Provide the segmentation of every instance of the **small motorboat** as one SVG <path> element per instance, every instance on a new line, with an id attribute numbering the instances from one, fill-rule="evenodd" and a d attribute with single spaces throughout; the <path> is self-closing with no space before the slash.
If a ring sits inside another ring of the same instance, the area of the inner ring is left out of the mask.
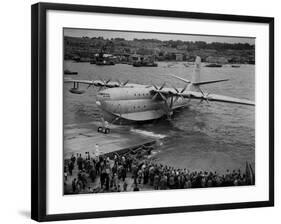
<path id="1" fill-rule="evenodd" d="M 239 68 L 241 66 L 239 65 L 231 65 L 231 67 L 235 68 Z"/>
<path id="2" fill-rule="evenodd" d="M 159 65 L 157 63 L 151 62 L 134 62 L 133 65 L 135 67 L 156 67 Z"/>
<path id="3" fill-rule="evenodd" d="M 65 71 L 64 69 L 64 74 L 67 75 L 78 75 L 78 72 L 74 72 L 67 69 Z"/>
<path id="4" fill-rule="evenodd" d="M 208 64 L 204 67 L 222 67 L 222 65 L 221 64 L 211 63 L 212 64 Z"/>

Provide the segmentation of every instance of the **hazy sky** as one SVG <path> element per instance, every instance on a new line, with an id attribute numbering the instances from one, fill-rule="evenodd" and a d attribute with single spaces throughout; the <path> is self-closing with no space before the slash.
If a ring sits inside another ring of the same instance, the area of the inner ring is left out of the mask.
<path id="1" fill-rule="evenodd" d="M 244 43 L 255 44 L 255 38 L 243 37 L 237 37 L 215 36 L 192 35 L 188 34 L 168 34 L 150 33 L 136 32 L 118 31 L 98 30 L 82 29 L 64 28 L 64 36 L 80 37 L 84 36 L 93 37 L 98 37 L 100 36 L 107 39 L 114 38 L 123 38 L 127 40 L 131 40 L 135 38 L 140 39 L 150 39 L 167 40 L 171 40 L 194 41 L 204 41 L 208 43 L 213 42 L 237 43 Z"/>

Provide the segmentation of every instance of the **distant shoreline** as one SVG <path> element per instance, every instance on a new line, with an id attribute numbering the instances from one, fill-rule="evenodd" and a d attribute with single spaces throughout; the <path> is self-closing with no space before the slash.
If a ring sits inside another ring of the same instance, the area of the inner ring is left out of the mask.
<path id="1" fill-rule="evenodd" d="M 217 42 L 207 43 L 203 41 L 174 41 L 176 40 L 163 41 L 155 39 L 139 39 L 127 40 L 123 38 L 118 38 L 106 39 L 102 37 L 95 37 L 91 38 L 87 37 L 74 37 L 64 36 L 64 59 L 88 58 L 93 59 L 100 53 L 111 54 L 118 59 L 116 60 L 122 62 L 127 62 L 131 61 L 133 57 L 152 57 L 154 61 L 165 61 L 169 62 L 176 61 L 194 62 L 196 56 L 200 56 L 203 62 L 214 63 L 251 64 L 255 64 L 255 44 L 251 45 L 247 43 L 223 43 Z"/>

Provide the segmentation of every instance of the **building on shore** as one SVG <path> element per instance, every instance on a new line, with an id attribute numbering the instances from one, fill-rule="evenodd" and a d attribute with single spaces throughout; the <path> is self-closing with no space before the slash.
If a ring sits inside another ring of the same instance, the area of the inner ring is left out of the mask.
<path id="1" fill-rule="evenodd" d="M 183 61 L 183 57 L 184 55 L 180 53 L 176 53 L 175 55 L 176 59 L 176 61 Z"/>

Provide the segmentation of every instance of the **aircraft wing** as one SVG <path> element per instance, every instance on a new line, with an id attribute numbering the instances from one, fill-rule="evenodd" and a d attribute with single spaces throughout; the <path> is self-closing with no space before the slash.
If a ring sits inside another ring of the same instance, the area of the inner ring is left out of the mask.
<path id="1" fill-rule="evenodd" d="M 93 83 L 93 81 L 89 80 L 78 80 L 68 79 L 64 79 L 64 82 L 67 83 L 77 83 L 92 85 Z"/>
<path id="2" fill-rule="evenodd" d="M 182 94 L 187 96 L 182 96 L 185 98 L 190 96 L 190 98 L 199 99 L 208 101 L 212 101 L 228 103 L 239 104 L 255 106 L 255 102 L 249 100 L 236 98 L 227 96 L 220 95 L 214 94 L 206 94 L 204 95 L 200 92 L 192 92 L 185 94 L 186 93 Z"/>
<path id="3" fill-rule="evenodd" d="M 152 93 L 156 94 L 157 93 L 161 96 L 163 100 L 167 100 L 168 97 L 180 97 L 190 99 L 196 99 L 201 100 L 212 101 L 237 104 L 249 105 L 254 106 L 255 104 L 255 102 L 245 99 L 241 99 L 227 96 L 212 94 L 204 94 L 203 92 L 189 91 L 184 91 L 183 93 L 175 91 L 176 90 L 168 90 L 162 89 L 164 90 L 152 90 Z"/>
<path id="4" fill-rule="evenodd" d="M 109 80 L 106 81 L 102 80 L 80 80 L 68 79 L 64 79 L 64 82 L 67 83 L 81 84 L 85 84 L 89 86 L 103 87 L 111 88 L 118 87 L 122 87 L 124 86 L 129 82 L 127 81 L 123 83 L 119 82 L 113 82 Z"/>

